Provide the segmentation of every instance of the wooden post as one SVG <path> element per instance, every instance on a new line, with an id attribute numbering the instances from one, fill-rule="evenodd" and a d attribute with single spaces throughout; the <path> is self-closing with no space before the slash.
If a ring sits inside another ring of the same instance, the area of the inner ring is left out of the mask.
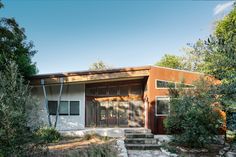
<path id="1" fill-rule="evenodd" d="M 148 128 L 149 123 L 148 125 L 149 118 L 149 114 L 148 109 L 149 111 L 149 104 L 148 106 L 149 102 L 148 104 L 148 99 L 149 98 L 145 97 L 144 108 L 145 106 L 145 128 Z"/>

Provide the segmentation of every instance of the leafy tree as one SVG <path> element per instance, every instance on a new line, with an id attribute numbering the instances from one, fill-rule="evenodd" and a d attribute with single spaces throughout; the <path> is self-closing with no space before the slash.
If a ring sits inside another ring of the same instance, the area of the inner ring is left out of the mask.
<path id="1" fill-rule="evenodd" d="M 17 65 L 12 61 L 9 66 L 5 68 L 4 72 L 0 70 L 0 79 L 1 77 L 0 86 L 0 143 L 0 157 L 1 153 L 5 156 L 23 156 L 27 153 L 28 144 L 32 139 L 32 134 L 28 127 L 28 117 L 27 110 L 30 106 L 31 109 L 36 103 L 32 98 L 30 94 L 29 87 L 24 84 L 24 80 L 19 74 L 17 69 Z"/>
<path id="2" fill-rule="evenodd" d="M 27 42 L 26 40 L 26 36 L 24 33 L 24 29 L 20 27 L 17 23 L 14 18 L 10 18 L 0 17 L 0 70 L 2 70 L 7 67 L 5 65 L 9 65 L 11 61 L 16 61 L 14 62 L 18 65 L 19 71 L 25 78 L 27 78 L 32 75 L 37 73 L 37 71 L 35 63 L 33 63 L 31 59 L 34 55 L 36 52 L 33 48 L 34 46 L 32 42 Z M 3 5 L 0 1 L 0 9 L 3 8 Z"/>
<path id="3" fill-rule="evenodd" d="M 201 72 L 203 71 L 203 66 L 205 62 L 204 62 L 206 51 L 206 46 L 204 41 L 199 39 L 196 43 L 192 44 L 188 44 L 188 47 L 184 47 L 182 50 L 186 53 L 183 56 L 183 66 L 185 70 Z"/>
<path id="4" fill-rule="evenodd" d="M 220 127 L 222 127 L 223 121 L 219 111 L 219 105 L 217 105 L 217 98 L 214 93 L 212 89 L 211 83 L 203 79 L 195 83 L 195 88 L 187 89 L 182 88 L 176 89 L 170 89 L 171 96 L 170 107 L 170 113 L 165 122 L 166 127 L 168 132 L 174 134 L 174 142 L 185 146 L 192 147 L 205 147 L 207 144 L 212 142 L 218 133 Z"/>
<path id="5" fill-rule="evenodd" d="M 113 68 L 102 61 L 100 60 L 92 64 L 89 68 L 89 70 L 94 70 L 96 71 L 109 69 Z"/>
<path id="6" fill-rule="evenodd" d="M 232 11 L 221 20 L 217 23 L 216 27 L 215 34 L 208 39 L 207 44 L 207 51 L 205 57 L 205 65 L 204 69 L 206 73 L 210 74 L 221 80 L 221 84 L 218 89 L 220 95 L 222 99 L 221 100 L 227 110 L 230 107 L 236 107 L 236 32 L 236 6 L 235 6 Z"/>
<path id="7" fill-rule="evenodd" d="M 172 68 L 177 69 L 183 69 L 183 65 L 184 66 L 182 62 L 182 58 L 178 56 L 174 55 L 166 54 L 161 58 L 162 59 L 155 64 L 155 65 L 160 66 Z"/>

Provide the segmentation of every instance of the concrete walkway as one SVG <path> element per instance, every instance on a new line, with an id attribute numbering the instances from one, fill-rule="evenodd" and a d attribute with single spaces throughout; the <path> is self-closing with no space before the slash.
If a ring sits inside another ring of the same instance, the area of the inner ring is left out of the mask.
<path id="1" fill-rule="evenodd" d="M 128 156 L 131 157 L 168 157 L 167 155 L 158 150 L 128 150 Z"/>

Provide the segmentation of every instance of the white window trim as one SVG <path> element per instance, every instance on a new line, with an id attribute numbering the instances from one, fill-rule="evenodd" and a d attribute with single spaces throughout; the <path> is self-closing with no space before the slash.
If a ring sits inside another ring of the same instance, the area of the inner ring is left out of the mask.
<path id="1" fill-rule="evenodd" d="M 167 87 L 162 87 L 164 88 L 160 87 L 157 87 L 157 81 L 161 81 L 173 83 L 175 84 L 175 88 L 173 89 L 178 89 L 177 86 L 177 84 L 181 84 L 181 82 L 167 81 L 168 80 L 155 79 L 155 89 L 170 89 Z M 197 88 L 192 84 L 184 83 L 182 84 L 193 86 L 193 88 Z M 191 88 L 183 88 L 186 89 L 193 89 Z"/>
<path id="2" fill-rule="evenodd" d="M 168 96 L 156 96 L 155 99 L 155 116 L 169 116 L 170 112 L 170 105 L 168 105 L 168 114 L 158 114 L 156 113 L 157 109 L 157 100 L 169 100 L 170 102 L 170 97 Z"/>
<path id="3" fill-rule="evenodd" d="M 170 89 L 168 87 L 160 88 L 162 87 L 157 87 L 157 81 L 161 81 L 173 83 L 175 84 L 175 89 L 176 87 L 176 82 L 172 81 L 163 80 L 159 79 L 155 79 L 155 89 Z"/>

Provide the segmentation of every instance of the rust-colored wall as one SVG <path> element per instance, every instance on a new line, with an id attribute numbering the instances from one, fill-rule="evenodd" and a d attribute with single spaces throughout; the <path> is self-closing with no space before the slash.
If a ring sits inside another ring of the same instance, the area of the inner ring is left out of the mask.
<path id="1" fill-rule="evenodd" d="M 164 126 L 162 121 L 166 118 L 164 117 L 156 117 L 155 114 L 155 105 L 156 97 L 159 96 L 168 96 L 169 92 L 168 93 L 168 89 L 157 89 L 155 84 L 157 79 L 160 80 L 176 82 L 183 82 L 187 84 L 191 84 L 195 81 L 199 79 L 203 74 L 173 69 L 160 67 L 151 67 L 150 71 L 149 72 L 149 77 L 147 81 L 147 85 L 148 91 L 146 94 L 148 98 L 148 108 L 149 112 L 148 119 L 148 128 L 151 129 L 154 134 L 165 134 Z"/>

